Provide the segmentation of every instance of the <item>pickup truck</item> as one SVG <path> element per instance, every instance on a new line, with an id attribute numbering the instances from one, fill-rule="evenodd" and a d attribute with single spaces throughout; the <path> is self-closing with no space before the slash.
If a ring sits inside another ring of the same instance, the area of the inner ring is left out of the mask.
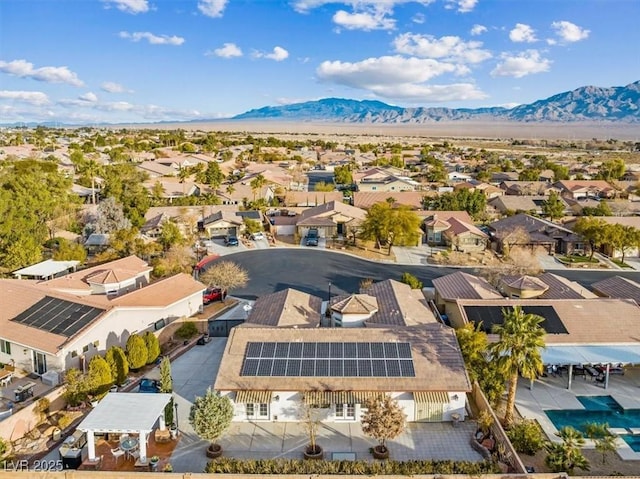
<path id="1" fill-rule="evenodd" d="M 319 238 L 318 231 L 316 228 L 312 228 L 308 230 L 308 231 L 305 242 L 306 246 L 318 246 Z"/>

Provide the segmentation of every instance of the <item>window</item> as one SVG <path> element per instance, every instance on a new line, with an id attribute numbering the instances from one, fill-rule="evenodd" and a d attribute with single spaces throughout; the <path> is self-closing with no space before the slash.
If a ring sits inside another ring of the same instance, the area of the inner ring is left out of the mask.
<path id="1" fill-rule="evenodd" d="M 70 356 L 73 358 L 77 357 L 78 354 L 76 350 L 72 350 L 74 351 L 71 351 Z"/>
<path id="2" fill-rule="evenodd" d="M 336 404 L 336 419 L 353 420 L 355 419 L 355 403 L 349 403 L 347 404 Z"/>
<path id="3" fill-rule="evenodd" d="M 269 404 L 265 403 L 246 403 L 246 413 L 248 419 L 269 419 Z"/>
<path id="4" fill-rule="evenodd" d="M 9 355 L 10 353 L 11 355 L 11 346 L 10 348 L 11 343 L 5 340 L 0 340 L 0 350 L 1 352 Z"/>
<path id="5" fill-rule="evenodd" d="M 99 346 L 99 340 L 97 340 L 92 343 L 94 348 L 98 348 Z"/>
<path id="6" fill-rule="evenodd" d="M 82 350 L 83 352 L 84 353 L 88 352 L 89 348 L 89 345 L 85 345 Z"/>

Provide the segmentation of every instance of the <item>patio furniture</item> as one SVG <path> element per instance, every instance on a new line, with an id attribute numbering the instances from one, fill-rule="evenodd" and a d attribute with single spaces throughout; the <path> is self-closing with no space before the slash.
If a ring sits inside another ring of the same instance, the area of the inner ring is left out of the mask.
<path id="1" fill-rule="evenodd" d="M 121 440 L 120 445 L 120 447 L 128 457 L 131 457 L 131 452 L 138 448 L 139 443 L 137 439 L 130 437 L 125 438 L 127 439 Z"/>
<path id="2" fill-rule="evenodd" d="M 37 385 L 32 382 L 27 382 L 14 390 L 14 398 L 15 402 L 22 402 L 29 398 L 29 397 L 33 397 L 33 388 Z"/>
<path id="3" fill-rule="evenodd" d="M 115 458 L 116 464 L 118 464 L 118 459 L 123 456 L 125 455 L 125 451 L 119 448 L 115 448 L 110 450 L 113 457 Z"/>
<path id="4" fill-rule="evenodd" d="M 140 452 L 138 449 L 134 449 L 134 450 L 128 452 L 129 459 L 133 459 L 137 462 L 139 460 L 140 456 Z"/>

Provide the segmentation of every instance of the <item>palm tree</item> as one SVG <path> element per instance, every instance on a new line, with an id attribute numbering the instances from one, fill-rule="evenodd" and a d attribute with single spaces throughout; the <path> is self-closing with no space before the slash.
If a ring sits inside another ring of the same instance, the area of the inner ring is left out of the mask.
<path id="1" fill-rule="evenodd" d="M 566 426 L 555 434 L 562 439 L 562 443 L 548 443 L 546 447 L 548 454 L 545 460 L 546 465 L 550 467 L 554 472 L 566 472 L 572 475 L 574 469 L 589 470 L 589 462 L 583 455 L 581 450 L 585 444 L 585 440 L 581 433 L 572 427 Z"/>
<path id="2" fill-rule="evenodd" d="M 182 188 L 183 198 L 185 195 L 185 181 L 189 178 L 190 174 L 188 169 L 184 167 L 181 167 L 178 173 L 179 182 L 182 184 Z"/>
<path id="3" fill-rule="evenodd" d="M 494 333 L 499 336 L 499 342 L 492 344 L 492 352 L 498 363 L 499 368 L 509 379 L 509 387 L 504 422 L 507 427 L 511 425 L 513 421 L 514 409 L 517 385 L 519 374 L 528 379 L 535 379 L 537 375 L 543 372 L 543 364 L 540 350 L 545 347 L 544 339 L 545 331 L 539 324 L 545 319 L 535 314 L 524 313 L 520 306 L 514 306 L 511 310 L 503 309 L 503 324 L 494 326 Z"/>
<path id="4" fill-rule="evenodd" d="M 266 183 L 266 179 L 262 174 L 258 174 L 256 177 L 251 180 L 250 185 L 251 188 L 253 193 L 253 201 L 255 204 L 256 196 L 256 191 L 259 191 Z"/>

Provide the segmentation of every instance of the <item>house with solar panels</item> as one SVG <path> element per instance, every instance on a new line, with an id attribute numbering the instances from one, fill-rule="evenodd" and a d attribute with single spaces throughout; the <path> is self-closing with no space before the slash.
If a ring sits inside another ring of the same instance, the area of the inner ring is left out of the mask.
<path id="1" fill-rule="evenodd" d="M 359 421 L 367 400 L 383 395 L 391 395 L 403 408 L 408 421 L 451 421 L 465 416 L 466 394 L 471 388 L 454 330 L 437 321 L 420 291 L 393 280 L 387 280 L 375 284 L 357 294 L 332 297 L 328 304 L 318 297 L 292 289 L 287 289 L 257 299 L 246 322 L 232 329 L 223 356 L 214 388 L 231 399 L 235 406 L 234 421 L 299 421 L 305 405 L 320 409 L 324 421 Z"/>
<path id="2" fill-rule="evenodd" d="M 182 317 L 189 317 L 199 312 L 202 305 L 202 292 L 206 287 L 184 273 L 151 283 L 149 277 L 151 269 L 146 262 L 134 256 L 114 261 L 44 281 L 29 281 L 17 279 L 0 279 L 0 362 L 13 364 L 20 369 L 40 375 L 50 371 L 60 372 L 73 367 L 83 368 L 94 355 L 103 353 L 113 345 L 124 346 L 130 334 L 148 331 L 159 331 L 168 324 Z"/>

